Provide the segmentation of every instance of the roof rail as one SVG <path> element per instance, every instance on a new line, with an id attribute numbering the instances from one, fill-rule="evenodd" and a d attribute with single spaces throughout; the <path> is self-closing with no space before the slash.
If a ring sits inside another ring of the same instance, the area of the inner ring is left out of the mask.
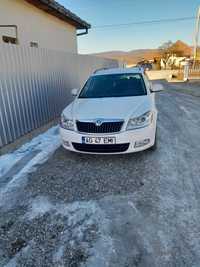
<path id="1" fill-rule="evenodd" d="M 95 74 L 99 71 L 110 69 L 105 67 L 103 68 L 97 69 L 92 73 Z"/>

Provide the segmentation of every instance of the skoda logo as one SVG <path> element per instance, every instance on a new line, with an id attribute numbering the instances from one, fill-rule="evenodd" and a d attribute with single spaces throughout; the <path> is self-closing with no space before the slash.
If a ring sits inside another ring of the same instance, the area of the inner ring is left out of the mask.
<path id="1" fill-rule="evenodd" d="M 96 126 L 101 126 L 103 122 L 102 120 L 98 119 L 97 119 L 95 123 Z"/>

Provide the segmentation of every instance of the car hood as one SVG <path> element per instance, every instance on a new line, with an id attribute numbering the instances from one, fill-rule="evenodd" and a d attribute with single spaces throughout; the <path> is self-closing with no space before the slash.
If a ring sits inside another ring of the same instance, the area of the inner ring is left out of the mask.
<path id="1" fill-rule="evenodd" d="M 85 99 L 77 98 L 64 110 L 64 114 L 68 117 L 75 120 L 88 120 L 100 118 L 107 119 L 125 119 L 131 116 L 139 116 L 147 111 L 151 109 L 151 100 L 149 94 L 144 96 L 130 97 L 111 98 Z"/>

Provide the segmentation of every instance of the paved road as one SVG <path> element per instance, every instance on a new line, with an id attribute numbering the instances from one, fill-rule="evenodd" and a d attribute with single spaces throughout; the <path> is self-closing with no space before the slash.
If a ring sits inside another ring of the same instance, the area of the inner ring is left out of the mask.
<path id="1" fill-rule="evenodd" d="M 168 84 L 168 86 L 170 86 L 173 90 L 173 88 L 176 89 L 177 92 L 181 92 L 187 94 L 197 97 L 200 97 L 200 81 L 198 80 L 191 80 L 191 81 L 184 83 L 178 83 L 180 82 L 172 83 Z"/>
<path id="2" fill-rule="evenodd" d="M 0 266 L 49 266 L 126 267 L 160 267 L 181 266 L 196 267 L 200 266 L 200 125 L 200 98 L 179 93 L 171 89 L 157 95 L 157 104 L 160 111 L 158 125 L 158 149 L 154 152 L 148 151 L 130 155 L 112 156 L 91 156 L 74 154 L 65 151 L 60 147 L 50 159 L 29 176 L 25 183 L 20 184 L 16 191 L 5 196 L 6 200 L 0 209 Z"/>

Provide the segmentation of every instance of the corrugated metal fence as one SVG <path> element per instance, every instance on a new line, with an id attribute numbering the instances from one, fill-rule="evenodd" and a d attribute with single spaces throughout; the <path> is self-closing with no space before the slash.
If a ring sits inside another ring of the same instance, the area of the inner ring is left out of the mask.
<path id="1" fill-rule="evenodd" d="M 104 67 L 118 67 L 117 61 L 98 58 L 91 56 L 78 55 L 55 51 L 51 51 L 43 49 L 27 48 L 10 45 L 1 45 L 0 48 L 0 147 L 12 142 L 21 136 L 43 125 L 59 116 L 64 107 L 70 102 L 71 98 L 70 92 L 72 88 L 80 88 L 91 72 L 96 69 Z"/>

